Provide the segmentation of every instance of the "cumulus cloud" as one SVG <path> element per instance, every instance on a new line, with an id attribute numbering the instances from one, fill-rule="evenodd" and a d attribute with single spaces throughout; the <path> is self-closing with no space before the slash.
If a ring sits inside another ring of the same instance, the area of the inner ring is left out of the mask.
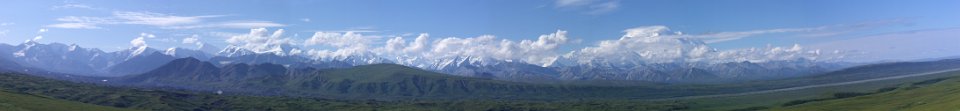
<path id="1" fill-rule="evenodd" d="M 429 60 L 464 56 L 489 58 L 512 61 L 520 61 L 532 64 L 547 66 L 562 58 L 577 63 L 585 63 L 600 62 L 618 64 L 637 64 L 675 62 L 727 62 L 748 61 L 759 62 L 773 60 L 786 60 L 802 58 L 813 59 L 819 55 L 819 51 L 811 50 L 804 50 L 798 45 L 791 47 L 774 47 L 728 50 L 720 51 L 710 47 L 704 42 L 695 38 L 682 38 L 680 33 L 671 33 L 669 28 L 665 26 L 646 26 L 623 30 L 624 35 L 617 39 L 599 41 L 596 45 L 574 50 L 566 53 L 559 53 L 558 47 L 575 40 L 567 37 L 567 31 L 559 30 L 554 33 L 541 35 L 536 40 L 521 40 L 517 41 L 505 39 L 499 39 L 495 36 L 489 35 L 468 38 L 450 37 L 437 39 L 430 42 L 427 34 L 422 34 L 412 41 L 402 37 L 396 37 L 386 40 L 384 46 L 373 50 L 378 54 L 387 57 L 408 57 L 423 58 Z M 325 53 L 339 53 L 336 51 L 326 51 Z"/>
<path id="2" fill-rule="evenodd" d="M 199 44 L 199 35 L 193 34 L 195 35 L 193 35 L 190 37 L 184 38 L 182 41 L 183 44 Z"/>
<path id="3" fill-rule="evenodd" d="M 271 53 L 281 55 L 289 55 L 294 48 L 295 40 L 289 38 L 283 37 L 284 29 L 279 29 L 270 34 L 266 28 L 259 28 L 255 29 L 252 29 L 248 34 L 232 36 L 225 41 L 231 45 L 247 49 L 252 51 L 256 53 Z"/>
<path id="4" fill-rule="evenodd" d="M 38 41 L 44 38 L 42 37 L 44 36 L 37 36 L 32 39 L 30 40 L 34 41 Z"/>
<path id="5" fill-rule="evenodd" d="M 50 31 L 48 29 L 42 28 L 43 29 L 40 29 L 36 32 L 39 34 L 40 34 Z"/>
<path id="6" fill-rule="evenodd" d="M 669 28 L 662 26 L 648 26 L 644 27 L 633 28 L 625 30 L 624 36 L 617 40 L 607 40 L 601 41 L 595 46 L 586 47 L 582 49 L 566 54 L 565 57 L 570 58 L 576 62 L 582 64 L 597 61 L 606 61 L 606 63 L 623 64 L 637 64 L 654 63 L 677 62 L 731 62 L 746 61 L 759 62 L 775 60 L 808 59 L 816 59 L 820 54 L 818 50 L 804 50 L 799 44 L 792 47 L 775 47 L 739 49 L 719 51 L 708 46 L 702 40 L 691 38 L 680 38 L 674 37 L 679 35 L 668 35 Z"/>
<path id="7" fill-rule="evenodd" d="M 144 37 L 138 37 L 130 41 L 131 46 L 136 47 L 146 47 L 147 45 L 145 41 Z"/>
<path id="8" fill-rule="evenodd" d="M 371 51 L 370 45 L 376 40 L 380 38 L 380 36 L 369 36 L 361 34 L 358 32 L 325 32 L 321 31 L 319 32 L 315 32 L 313 36 L 303 42 L 305 46 L 311 46 L 315 45 L 330 46 L 336 48 L 332 50 L 328 49 L 312 49 L 307 51 L 306 53 L 317 59 L 330 59 L 345 58 L 349 56 L 378 56 L 369 51 Z"/>
<path id="9" fill-rule="evenodd" d="M 139 47 L 146 47 L 149 45 L 146 43 L 146 39 L 155 38 L 156 38 L 156 35 L 148 33 L 140 33 L 138 37 L 130 41 L 131 46 L 136 48 Z"/>
<path id="10" fill-rule="evenodd" d="M 140 33 L 140 37 L 152 38 L 156 38 L 157 37 L 153 34 L 147 33 Z"/>
<path id="11" fill-rule="evenodd" d="M 344 47 L 364 47 L 368 44 L 372 42 L 373 37 L 365 36 L 359 33 L 351 32 L 340 33 L 336 32 L 315 32 L 315 34 L 304 42 L 305 45 L 326 45 L 343 48 Z"/>
<path id="12" fill-rule="evenodd" d="M 433 60 L 446 58 L 466 56 L 484 58 L 490 58 L 513 61 L 513 60 L 529 62 L 535 64 L 543 64 L 553 59 L 558 55 L 557 48 L 561 45 L 567 43 L 570 39 L 566 37 L 566 31 L 559 30 L 555 33 L 542 35 L 535 40 L 524 40 L 516 41 L 505 39 L 500 39 L 491 35 L 484 35 L 477 37 L 466 38 L 450 37 L 438 39 L 431 42 L 428 40 L 429 34 L 424 33 L 419 35 L 413 41 L 408 41 L 401 37 L 395 37 L 386 41 L 386 43 L 382 48 L 375 49 L 378 54 L 402 57 L 418 58 L 422 58 L 426 60 Z M 400 61 L 404 63 L 410 61 Z"/>
<path id="13" fill-rule="evenodd" d="M 619 40 L 604 40 L 599 42 L 596 46 L 586 47 L 578 51 L 567 54 L 570 57 L 576 58 L 579 62 L 584 63 L 592 61 L 607 61 L 615 63 L 628 64 L 641 64 L 639 62 L 670 62 L 677 61 L 685 56 L 684 54 L 697 47 L 704 44 L 701 42 L 693 40 L 669 38 L 663 37 L 661 36 L 662 32 L 668 31 L 669 28 L 662 26 L 647 26 L 628 29 L 624 31 L 625 33 Z"/>
<path id="14" fill-rule="evenodd" d="M 565 52 L 558 49 L 562 46 L 579 40 L 567 36 L 567 31 L 559 30 L 553 33 L 545 34 L 531 40 L 517 40 L 501 39 L 491 35 L 483 35 L 475 37 L 449 37 L 433 39 L 426 32 L 415 36 L 409 35 L 390 37 L 380 42 L 379 36 L 364 35 L 356 32 L 316 32 L 309 38 L 301 42 L 288 38 L 282 37 L 283 29 L 271 33 L 265 28 L 252 29 L 249 34 L 231 36 L 226 42 L 259 53 L 273 52 L 280 54 L 289 54 L 309 56 L 315 59 L 328 60 L 332 58 L 341 58 L 352 56 L 380 57 L 402 63 L 428 63 L 433 60 L 445 59 L 456 57 L 471 57 L 509 61 L 517 61 L 544 66 L 548 66 L 562 61 L 567 65 L 598 63 L 609 63 L 615 65 L 680 62 L 705 62 L 709 63 L 749 61 L 754 62 L 801 59 L 820 60 L 835 59 L 827 56 L 819 50 L 804 48 L 798 44 L 790 47 L 772 47 L 719 50 L 709 47 L 706 42 L 697 37 L 703 35 L 686 35 L 676 32 L 670 32 L 670 28 L 665 26 L 643 26 L 624 30 L 622 35 L 619 39 L 602 40 L 593 45 Z M 328 46 L 327 49 L 314 49 L 302 50 L 291 47 L 300 42 L 304 46 Z M 756 31 L 749 33 L 764 33 L 785 32 L 774 30 Z M 183 43 L 190 43 L 196 41 L 186 37 Z"/>

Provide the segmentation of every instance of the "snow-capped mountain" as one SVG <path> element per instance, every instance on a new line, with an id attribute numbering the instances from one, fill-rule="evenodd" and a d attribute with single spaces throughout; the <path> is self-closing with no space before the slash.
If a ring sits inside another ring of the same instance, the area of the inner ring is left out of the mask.
<path id="1" fill-rule="evenodd" d="M 230 57 L 234 57 L 246 55 L 256 54 L 255 52 L 242 48 L 238 46 L 233 45 L 229 45 L 217 53 L 215 54 L 218 56 Z"/>
<path id="2" fill-rule="evenodd" d="M 165 50 L 163 54 L 168 55 L 170 55 L 177 58 L 182 58 L 191 57 L 202 60 L 207 60 L 213 57 L 213 55 L 203 51 L 199 50 L 190 49 L 182 48 L 176 47 L 178 48 L 169 48 Z"/>
<path id="3" fill-rule="evenodd" d="M 368 52 L 346 54 L 312 55 L 300 53 L 298 47 L 288 46 L 280 46 L 258 52 L 242 47 L 231 45 L 221 49 L 214 49 L 213 45 L 203 44 L 195 49 L 179 48 L 172 48 L 160 51 L 144 46 L 112 52 L 105 52 L 95 48 L 83 48 L 77 45 L 68 45 L 57 43 L 42 44 L 30 41 L 16 46 L 0 45 L 0 51 L 8 55 L 2 57 L 9 58 L 19 64 L 56 72 L 108 76 L 117 76 L 144 72 L 156 66 L 177 58 L 191 57 L 209 61 L 219 66 L 234 64 L 258 64 L 269 63 L 282 65 L 286 67 L 313 68 L 332 68 L 383 63 L 391 63 L 456 75 L 511 80 L 636 80 L 666 82 L 688 82 L 730 80 L 752 80 L 802 76 L 839 69 L 850 65 L 816 61 L 805 59 L 763 61 L 755 62 L 748 61 L 728 62 L 708 62 L 693 60 L 677 59 L 666 62 L 652 62 L 645 59 L 653 56 L 642 53 L 627 53 L 615 56 L 595 56 L 587 57 L 573 53 L 555 57 L 545 64 L 533 64 L 518 60 L 504 60 L 491 57 L 469 56 L 453 56 L 432 59 L 416 56 L 400 56 L 389 59 L 376 53 Z M 700 50 L 695 47 L 683 50 Z M 682 43 L 698 44 L 690 41 Z M 218 51 L 213 55 L 208 51 Z"/>
<path id="4" fill-rule="evenodd" d="M 308 55 L 311 59 L 324 62 L 340 62 L 347 63 L 353 65 L 364 65 L 384 63 L 398 63 L 388 59 L 378 56 L 378 55 L 371 52 L 364 51 L 362 52 L 355 53 L 349 54 L 336 54 L 314 55 Z"/>
<path id="5" fill-rule="evenodd" d="M 141 56 L 136 56 L 120 63 L 116 65 L 109 67 L 104 75 L 109 76 L 114 76 L 133 75 L 142 73 L 150 71 L 177 58 L 176 57 L 159 52 L 153 52 L 148 54 L 144 54 Z"/>
<path id="6" fill-rule="evenodd" d="M 57 72 L 93 73 L 96 73 L 116 63 L 116 59 L 112 55 L 96 49 L 88 49 L 80 48 L 76 45 L 69 45 L 58 43 L 43 44 L 32 41 L 26 41 L 26 42 L 16 46 L 4 53 L 5 54 L 10 54 L 13 61 L 26 66 L 43 66 L 42 69 Z"/>
<path id="7" fill-rule="evenodd" d="M 5 48 L 1 53 L 5 54 L 12 61 L 27 67 L 32 67 L 54 72 L 75 74 L 82 75 L 105 76 L 116 76 L 110 70 L 111 68 L 127 61 L 154 53 L 160 53 L 155 49 L 143 46 L 139 47 L 133 47 L 126 49 L 113 52 L 105 52 L 95 48 L 84 48 L 75 44 L 68 45 L 60 43 L 54 43 L 44 44 L 33 41 L 27 41 L 19 45 Z"/>
<path id="8" fill-rule="evenodd" d="M 538 80 L 559 79 L 556 77 L 557 71 L 548 68 L 526 63 L 502 60 L 486 57 L 476 57 L 466 56 L 464 57 L 455 57 L 434 61 L 432 67 L 428 67 L 428 69 L 436 70 L 440 72 L 449 73 L 458 75 L 493 78 L 509 80 L 529 80 L 533 79 Z"/>

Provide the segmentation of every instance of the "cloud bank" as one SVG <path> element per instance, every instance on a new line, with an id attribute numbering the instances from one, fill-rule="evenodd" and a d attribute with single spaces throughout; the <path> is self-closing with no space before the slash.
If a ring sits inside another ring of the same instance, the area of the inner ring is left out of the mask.
<path id="1" fill-rule="evenodd" d="M 696 37 L 701 35 L 684 35 L 672 32 L 665 26 L 645 26 L 623 30 L 624 34 L 619 39 L 602 40 L 595 44 L 569 51 L 561 51 L 558 47 L 569 44 L 573 39 L 567 36 L 567 31 L 561 30 L 551 33 L 541 35 L 533 40 L 517 40 L 501 39 L 492 35 L 484 35 L 476 37 L 449 37 L 432 39 L 428 33 L 422 33 L 415 37 L 391 37 L 383 41 L 379 41 L 380 36 L 370 36 L 355 32 L 316 32 L 309 38 L 302 42 L 293 39 L 282 37 L 283 30 L 281 29 L 269 34 L 265 28 L 253 29 L 249 34 L 231 37 L 227 39 L 228 43 L 249 49 L 259 53 L 273 53 L 290 55 L 294 53 L 317 59 L 328 59 L 345 58 L 351 56 L 373 56 L 397 61 L 414 63 L 418 61 L 402 61 L 406 60 L 420 60 L 419 62 L 458 57 L 467 57 L 488 58 L 498 60 L 523 62 L 542 66 L 605 63 L 612 65 L 682 62 L 700 62 L 707 63 L 740 62 L 744 61 L 757 62 L 804 59 L 825 61 L 841 59 L 843 54 L 823 53 L 818 49 L 810 49 L 797 45 L 786 47 L 769 47 L 723 50 L 719 50 L 709 47 L 707 43 Z M 310 49 L 302 50 L 295 47 L 297 43 L 301 43 L 305 46 L 325 46 L 331 48 L 323 49 Z M 770 30 L 766 31 L 749 31 L 745 33 L 767 33 L 789 31 L 789 30 Z M 383 44 L 377 46 L 372 44 Z"/>

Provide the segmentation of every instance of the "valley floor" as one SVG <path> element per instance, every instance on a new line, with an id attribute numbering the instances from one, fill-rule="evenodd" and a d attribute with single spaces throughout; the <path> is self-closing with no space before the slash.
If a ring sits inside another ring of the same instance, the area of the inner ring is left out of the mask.
<path id="1" fill-rule="evenodd" d="M 127 109 L 110 107 L 71 101 L 57 99 L 53 99 L 39 96 L 12 93 L 4 91 L 0 91 L 0 111 L 136 111 L 132 109 Z"/>
<path id="2" fill-rule="evenodd" d="M 960 71 L 951 71 L 907 77 L 872 81 L 832 86 L 819 87 L 788 91 L 748 95 L 741 95 L 718 97 L 711 97 L 676 100 L 676 102 L 681 102 L 690 107 L 691 110 L 721 111 L 726 110 L 784 110 L 807 111 L 865 111 L 888 110 L 917 110 L 924 111 L 938 109 L 958 109 L 960 105 L 960 91 Z"/>
<path id="3" fill-rule="evenodd" d="M 343 100 L 311 98 L 237 95 L 218 95 L 209 93 L 184 91 L 147 90 L 115 87 L 55 80 L 21 74 L 0 74 L 0 110 L 6 111 L 87 110 L 103 111 L 126 110 L 621 110 L 625 111 L 666 110 L 704 110 L 713 111 L 736 110 L 790 110 L 807 111 L 830 110 L 887 110 L 891 109 L 908 110 L 938 110 L 957 109 L 960 102 L 960 71 L 952 70 L 890 77 L 801 87 L 788 90 L 767 91 L 763 93 L 755 93 L 714 96 L 699 96 L 652 101 L 643 99 L 602 99 L 547 101 L 483 100 L 459 100 L 455 101 L 425 100 L 406 100 L 392 101 L 370 100 Z"/>
<path id="4" fill-rule="evenodd" d="M 845 111 L 870 111 L 891 110 L 914 111 L 941 111 L 960 110 L 960 78 L 955 77 L 948 79 L 936 79 L 929 81 L 911 84 L 902 86 L 893 91 L 856 97 L 807 103 L 798 105 L 774 109 L 772 110 L 803 111 L 832 110 Z"/>

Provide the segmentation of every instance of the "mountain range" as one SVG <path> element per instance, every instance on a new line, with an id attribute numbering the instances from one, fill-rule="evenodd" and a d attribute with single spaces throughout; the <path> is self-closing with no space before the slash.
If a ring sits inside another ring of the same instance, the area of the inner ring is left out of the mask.
<path id="1" fill-rule="evenodd" d="M 107 52 L 94 48 L 84 48 L 74 44 L 50 43 L 44 44 L 33 41 L 27 41 L 18 45 L 0 44 L 0 57 L 26 67 L 31 67 L 49 71 L 76 75 L 114 77 L 140 74 L 151 71 L 175 59 L 188 57 L 203 61 L 208 61 L 217 67 L 225 67 L 236 64 L 276 64 L 283 67 L 324 69 L 329 68 L 342 68 L 373 64 L 395 64 L 448 74 L 463 76 L 515 81 L 584 80 L 632 80 L 662 82 L 710 82 L 771 79 L 804 76 L 836 70 L 855 65 L 850 63 L 817 61 L 804 59 L 756 62 L 747 61 L 718 63 L 698 62 L 637 63 L 628 64 L 600 61 L 588 63 L 572 63 L 569 57 L 559 57 L 550 64 L 541 65 L 509 60 L 502 60 L 489 57 L 460 56 L 429 60 L 416 57 L 407 57 L 385 58 L 369 52 L 350 55 L 320 57 L 294 53 L 300 50 L 292 46 L 277 46 L 273 52 L 257 52 L 237 46 L 228 46 L 222 49 L 208 44 L 204 44 L 196 48 L 171 48 L 164 50 L 159 50 L 145 46 L 135 47 L 112 52 Z"/>

